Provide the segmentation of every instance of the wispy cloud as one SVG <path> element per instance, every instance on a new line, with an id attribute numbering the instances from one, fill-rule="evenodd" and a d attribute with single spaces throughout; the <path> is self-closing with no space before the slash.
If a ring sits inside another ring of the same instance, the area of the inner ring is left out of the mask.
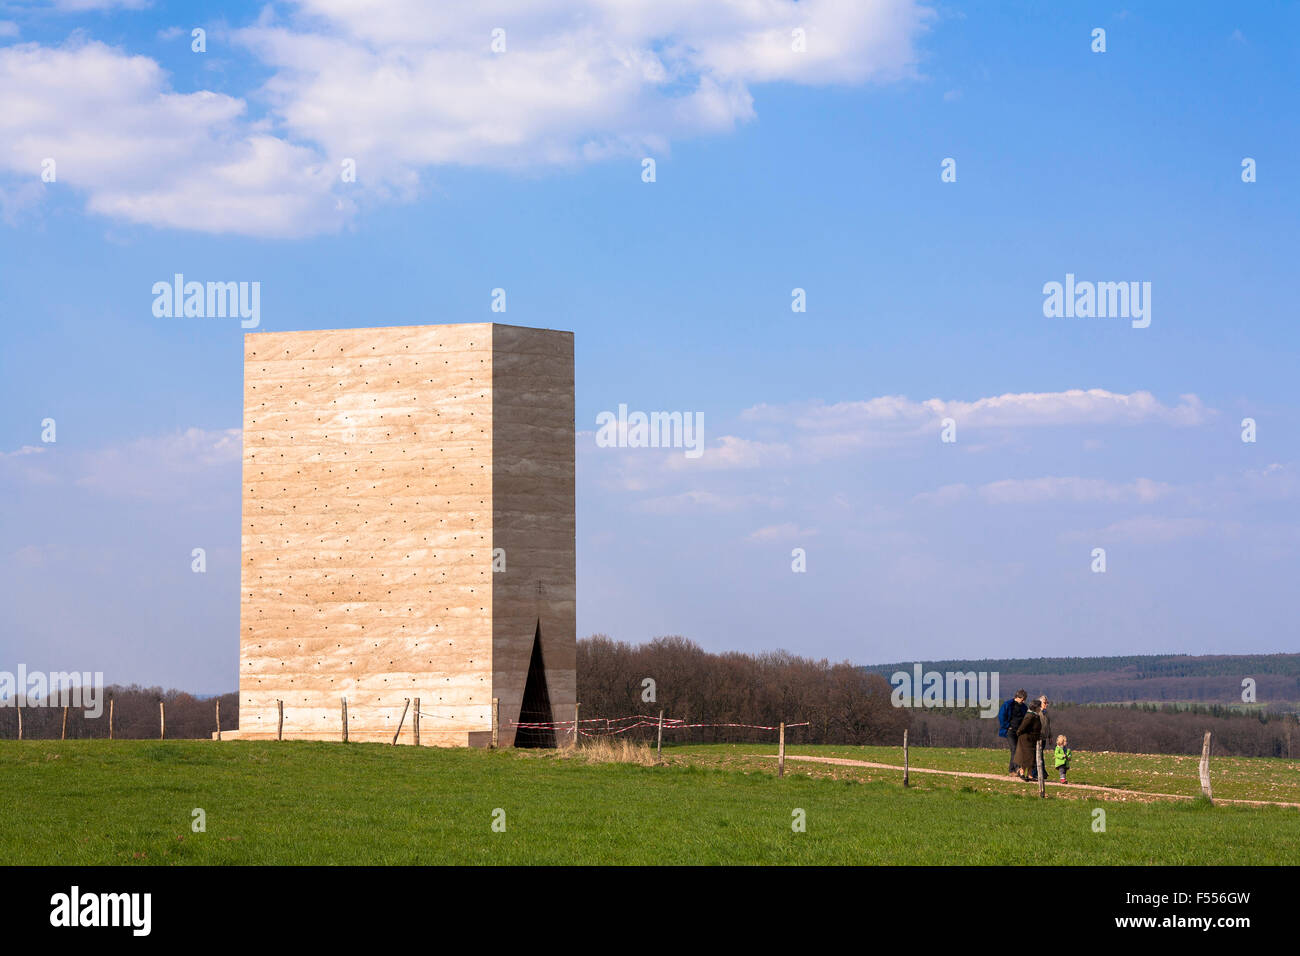
<path id="1" fill-rule="evenodd" d="M 1164 405 L 1149 392 L 1117 393 L 1102 389 L 1072 390 L 1043 393 L 1010 393 L 968 401 L 933 398 L 917 402 L 904 396 L 883 396 L 866 400 L 829 404 L 813 402 L 784 405 L 757 405 L 745 411 L 741 417 L 748 421 L 788 423 L 805 432 L 841 432 L 851 428 L 896 428 L 910 430 L 933 425 L 945 418 L 952 418 L 963 426 L 981 428 L 1033 427 L 1062 425 L 1158 423 L 1177 426 L 1202 425 L 1212 413 L 1194 394 L 1183 395 L 1175 406 Z"/>
<path id="2" fill-rule="evenodd" d="M 1117 503 L 1128 502 L 1149 503 L 1166 496 L 1172 489 L 1169 484 L 1142 478 L 1129 482 L 1119 482 L 1093 478 L 1071 477 L 1042 477 L 1031 479 L 1002 479 L 973 488 L 965 484 L 946 485 L 934 491 L 918 494 L 913 501 L 940 504 L 956 502 L 976 494 L 985 502 L 997 504 L 1029 504 L 1049 502 L 1094 502 Z"/>
<path id="3" fill-rule="evenodd" d="M 1045 393 L 1011 393 L 967 401 L 933 398 L 920 401 L 897 395 L 837 403 L 809 402 L 754 406 L 743 412 L 740 420 L 779 434 L 792 446 L 797 460 L 808 461 L 864 450 L 894 447 L 904 442 L 936 438 L 945 419 L 953 419 L 960 434 L 1009 432 L 1013 429 L 1082 426 L 1161 424 L 1178 428 L 1203 424 L 1215 415 L 1194 395 L 1182 395 L 1177 405 L 1165 405 L 1148 392 L 1116 393 L 1101 389 L 1073 390 Z M 970 451 L 983 450 L 982 444 L 966 442 L 962 447 Z"/>
<path id="4" fill-rule="evenodd" d="M 0 452 L 0 458 L 16 458 L 34 455 L 42 454 L 48 451 L 48 446 L 23 446 L 11 452 Z"/>
<path id="5" fill-rule="evenodd" d="M 45 446 L 26 446 L 10 453 L 0 453 L 0 478 L 19 483 L 71 485 L 99 495 L 165 500 L 190 499 L 202 504 L 209 493 L 237 494 L 239 465 L 242 455 L 241 429 L 208 430 L 192 428 L 168 434 L 145 437 L 99 449 L 83 450 L 61 444 Z"/>
<path id="6" fill-rule="evenodd" d="M 792 460 L 792 451 L 789 445 L 781 443 L 767 443 L 725 434 L 715 440 L 707 442 L 703 453 L 696 459 L 687 458 L 679 453 L 665 459 L 666 466 L 671 470 L 721 470 L 758 468 L 767 465 L 786 463 Z"/>
<path id="7" fill-rule="evenodd" d="M 675 494 L 646 499 L 640 506 L 643 511 L 660 514 L 680 513 L 694 510 L 720 512 L 747 510 L 754 508 L 779 508 L 784 506 L 784 500 L 778 497 L 753 494 L 729 494 L 700 490 L 691 490 Z"/>
<path id="8" fill-rule="evenodd" d="M 81 486 L 101 492 L 117 495 L 157 497 L 175 493 L 177 484 L 216 468 L 237 469 L 242 453 L 241 429 L 209 430 L 191 428 L 174 434 L 139 439 L 126 444 L 87 453 L 83 460 L 84 473 L 75 481 Z"/>
<path id="9" fill-rule="evenodd" d="M 817 534 L 817 530 L 804 528 L 792 522 L 787 522 L 758 528 L 746 537 L 751 541 L 786 541 L 809 538 Z"/>
<path id="10" fill-rule="evenodd" d="M 1063 536 L 1066 540 L 1086 542 L 1103 545 L 1110 542 L 1151 545 L 1172 543 L 1180 540 L 1218 535 L 1234 534 L 1240 531 L 1241 525 L 1236 522 L 1225 522 L 1196 517 L 1172 517 L 1149 515 L 1141 515 L 1117 521 L 1092 531 L 1067 533 Z"/>

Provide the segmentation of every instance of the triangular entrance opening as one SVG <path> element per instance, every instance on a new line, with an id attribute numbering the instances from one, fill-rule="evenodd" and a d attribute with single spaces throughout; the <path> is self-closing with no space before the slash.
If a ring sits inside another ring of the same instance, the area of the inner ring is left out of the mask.
<path id="1" fill-rule="evenodd" d="M 546 681 L 540 639 L 540 619 L 536 628 L 519 720 L 519 724 L 534 723 L 551 724 L 553 718 Z M 543 728 L 521 727 L 517 728 L 514 746 L 522 748 L 553 748 L 557 745 L 553 727 L 548 726 Z"/>

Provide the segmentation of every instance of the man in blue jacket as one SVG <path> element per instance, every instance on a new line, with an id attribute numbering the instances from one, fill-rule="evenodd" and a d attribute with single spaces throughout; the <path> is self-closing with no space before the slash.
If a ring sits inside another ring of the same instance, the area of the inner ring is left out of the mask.
<path id="1" fill-rule="evenodd" d="M 1009 775 L 1017 775 L 1018 766 L 1015 761 L 1015 755 L 1017 743 L 1017 730 L 1027 711 L 1026 701 L 1027 693 L 1023 688 L 1016 692 L 1014 697 L 1003 702 L 998 712 L 999 728 L 998 735 L 1008 740 L 1010 747 Z"/>

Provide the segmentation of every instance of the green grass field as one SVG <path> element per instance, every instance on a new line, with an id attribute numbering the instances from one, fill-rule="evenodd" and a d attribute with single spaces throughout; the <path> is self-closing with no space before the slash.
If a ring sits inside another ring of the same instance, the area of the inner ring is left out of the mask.
<path id="1" fill-rule="evenodd" d="M 1203 801 L 1120 802 L 1078 796 L 1040 800 L 1025 785 L 918 774 L 906 791 L 895 774 L 790 762 L 785 779 L 776 778 L 771 746 L 672 747 L 658 767 L 539 752 L 438 750 L 366 744 L 174 741 L 0 741 L 0 860 L 9 864 L 723 864 L 1293 864 L 1300 860 L 1300 809 L 1206 806 Z M 1108 755 L 1079 776 L 1177 793 L 1196 780 L 1175 758 Z M 1216 786 L 1262 799 L 1297 799 L 1296 762 L 1244 760 L 1232 783 L 1216 778 Z M 984 770 L 1006 765 L 999 751 L 913 750 L 912 765 Z M 791 751 L 893 762 L 898 748 L 802 747 Z M 1093 809 L 1106 809 L 1106 832 L 1093 832 Z M 206 813 L 206 832 L 192 832 L 193 809 Z M 806 814 L 806 833 L 791 830 L 796 808 Z M 505 810 L 505 832 L 493 832 L 493 812 Z"/>

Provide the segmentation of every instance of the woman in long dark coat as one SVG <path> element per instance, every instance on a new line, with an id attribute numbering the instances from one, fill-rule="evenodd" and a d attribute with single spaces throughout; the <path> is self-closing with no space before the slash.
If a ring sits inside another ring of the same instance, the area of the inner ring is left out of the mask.
<path id="1" fill-rule="evenodd" d="M 1030 702 L 1028 711 L 1022 720 L 1017 731 L 1017 745 L 1015 759 L 1022 780 L 1037 779 L 1036 746 L 1041 736 L 1042 726 L 1040 715 L 1040 702 L 1035 700 Z"/>

